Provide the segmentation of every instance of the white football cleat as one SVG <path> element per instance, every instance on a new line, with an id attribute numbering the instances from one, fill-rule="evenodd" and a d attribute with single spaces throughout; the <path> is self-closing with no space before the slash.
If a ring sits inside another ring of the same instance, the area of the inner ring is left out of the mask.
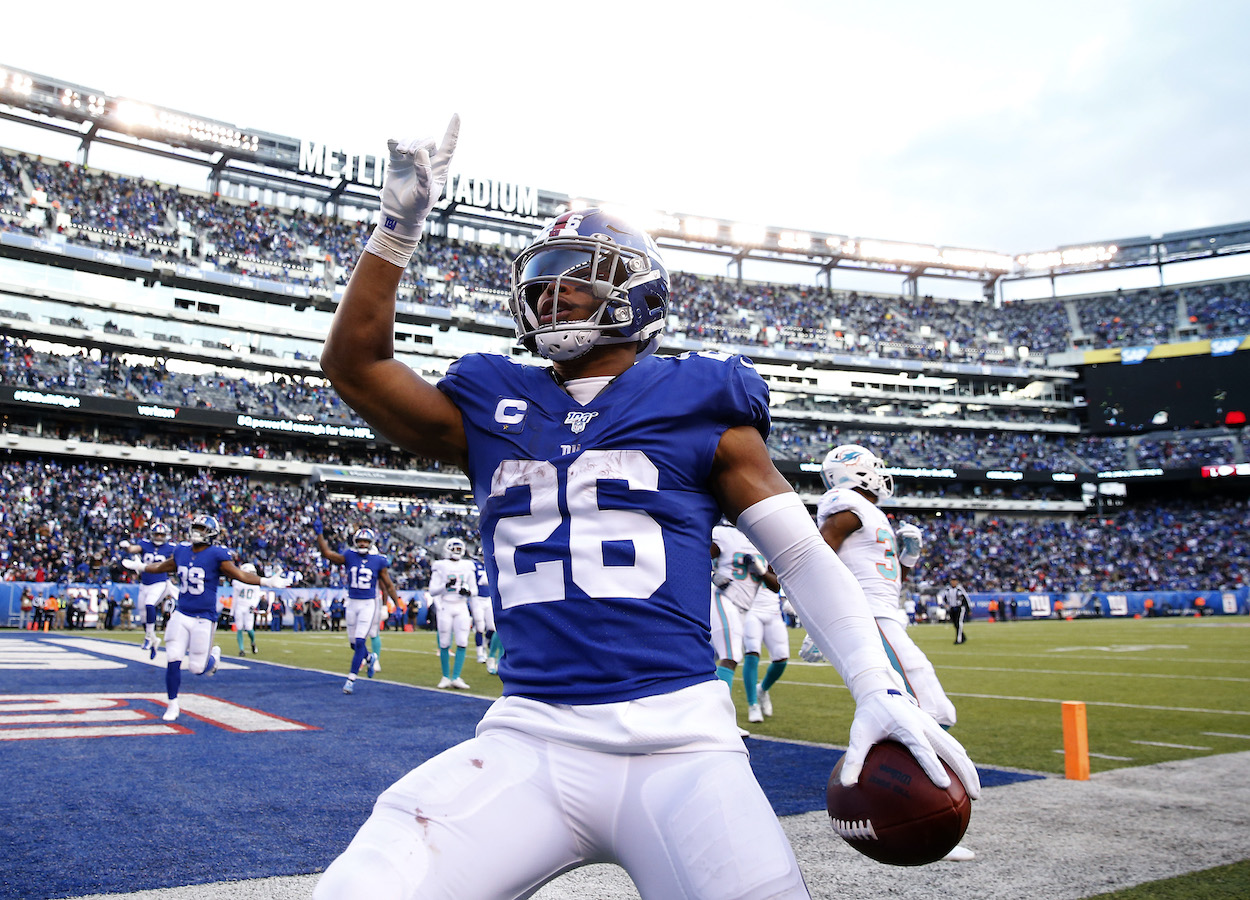
<path id="1" fill-rule="evenodd" d="M 176 698 L 168 701 L 166 710 L 162 717 L 163 721 L 171 722 L 177 720 L 180 714 L 180 707 L 179 702 Z"/>
<path id="2" fill-rule="evenodd" d="M 220 647 L 214 646 L 211 651 L 210 656 L 210 663 L 203 673 L 205 676 L 213 676 L 217 670 L 221 657 L 221 652 Z"/>
<path id="3" fill-rule="evenodd" d="M 470 685 L 461 678 L 456 678 L 450 682 L 451 686 L 456 689 L 465 690 L 470 689 Z"/>
<path id="4" fill-rule="evenodd" d="M 381 672 L 380 655 L 378 654 L 374 654 L 373 669 L 375 673 Z"/>
<path id="5" fill-rule="evenodd" d="M 345 694 L 353 694 L 354 690 L 354 680 L 348 679 L 343 686 L 342 691 Z"/>
<path id="6" fill-rule="evenodd" d="M 764 715 L 770 717 L 773 715 L 773 706 L 768 691 L 762 689 L 757 687 L 757 696 L 759 705 Z"/>
<path id="7" fill-rule="evenodd" d="M 493 657 L 488 657 L 486 661 L 486 670 L 488 674 L 496 675 L 498 671 L 498 660 Z"/>
<path id="8" fill-rule="evenodd" d="M 156 656 L 157 650 L 161 640 L 158 636 L 154 636 L 150 639 L 145 639 L 144 648 L 148 650 L 150 660 L 154 660 Z"/>
<path id="9" fill-rule="evenodd" d="M 477 663 L 486 663 L 488 657 L 487 652 L 484 646 L 477 648 Z"/>
<path id="10" fill-rule="evenodd" d="M 950 852 L 942 858 L 946 861 L 952 861 L 963 862 L 975 860 L 975 853 L 962 845 L 956 845 Z"/>
<path id="11" fill-rule="evenodd" d="M 366 658 L 367 666 L 367 677 L 372 678 L 377 668 L 377 662 L 378 658 L 377 654 L 370 652 Z"/>
<path id="12" fill-rule="evenodd" d="M 437 684 L 437 688 L 444 689 L 452 686 L 452 681 L 448 676 L 443 676 Z"/>
<path id="13" fill-rule="evenodd" d="M 764 716 L 759 703 L 748 706 L 748 721 L 752 723 L 764 722 Z"/>

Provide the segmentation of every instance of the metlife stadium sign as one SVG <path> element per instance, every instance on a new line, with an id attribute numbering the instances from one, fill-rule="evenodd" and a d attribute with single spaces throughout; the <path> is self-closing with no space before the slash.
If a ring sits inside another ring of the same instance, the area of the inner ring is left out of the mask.
<path id="1" fill-rule="evenodd" d="M 487 179 L 475 178 L 454 172 L 448 180 L 439 206 L 444 207 L 453 203 L 524 216 L 539 217 L 539 192 L 536 187 Z M 298 171 L 306 174 L 343 179 L 348 182 L 368 187 L 380 188 L 383 183 L 386 165 L 385 157 L 334 149 L 327 144 L 301 139 L 300 144 Z"/>

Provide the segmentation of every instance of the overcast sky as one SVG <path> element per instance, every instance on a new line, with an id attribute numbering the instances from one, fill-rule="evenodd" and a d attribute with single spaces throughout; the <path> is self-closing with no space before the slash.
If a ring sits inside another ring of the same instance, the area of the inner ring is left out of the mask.
<path id="1" fill-rule="evenodd" d="M 1195 8 L 1152 0 L 1025 3 L 654 2 L 528 3 L 457 0 L 448 3 L 278 4 L 225 0 L 211 4 L 66 2 L 6 9 L 0 62 L 190 113 L 366 152 L 381 150 L 388 135 L 441 134 L 452 111 L 464 119 L 455 169 L 479 176 L 668 211 L 846 234 L 1016 253 L 1250 220 L 1250 125 L 1245 114 L 1250 76 L 1250 3 L 1210 0 Z"/>

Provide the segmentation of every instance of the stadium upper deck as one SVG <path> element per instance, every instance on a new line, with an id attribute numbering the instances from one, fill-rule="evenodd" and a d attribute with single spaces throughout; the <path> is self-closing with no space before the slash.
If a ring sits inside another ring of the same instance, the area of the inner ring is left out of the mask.
<path id="1" fill-rule="evenodd" d="M 363 241 L 380 177 L 377 160 L 264 133 L 237 135 L 223 124 L 148 117 L 148 125 L 126 137 L 118 105 L 83 92 L 34 78 L 21 104 L 0 106 L 0 117 L 82 135 L 81 163 L 93 142 L 117 143 L 202 164 L 210 192 L 178 188 L 15 151 L 0 152 L 0 279 L 9 289 L 0 308 L 6 331 L 58 350 L 42 360 L 40 383 L 57 386 L 67 349 L 87 360 L 124 359 L 128 370 L 158 362 L 165 370 L 154 397 L 141 378 L 124 382 L 137 401 L 243 414 L 339 431 L 343 443 L 362 442 L 351 458 L 388 453 L 326 390 L 314 361 L 339 292 Z M 1004 304 L 920 296 L 916 287 L 934 274 L 993 282 L 1034 272 L 1036 259 L 961 266 L 972 258 L 910 248 L 917 260 L 874 258 L 891 243 L 833 245 L 778 228 L 750 241 L 728 224 L 683 217 L 656 223 L 661 239 L 682 250 L 736 254 L 738 269 L 755 259 L 865 270 L 905 279 L 903 292 L 882 294 L 800 285 L 674 273 L 674 305 L 663 353 L 710 348 L 750 354 L 774 388 L 774 455 L 797 468 L 796 482 L 831 443 L 855 440 L 883 447 L 901 468 L 1072 475 L 1079 482 L 1103 473 L 1245 462 L 1244 440 L 1235 428 L 1108 441 L 1081 435 L 1082 401 L 1076 365 L 1094 348 L 1117 354 L 1126 346 L 1243 335 L 1250 320 L 1250 281 Z M 510 254 L 543 216 L 575 201 L 566 195 L 458 178 L 406 278 L 397 333 L 400 356 L 431 378 L 468 349 L 516 353 L 505 302 Z M 1114 263 L 1098 253 L 1060 252 L 1052 271 Z M 1156 263 L 1185 247 L 1169 244 L 1152 257 L 1136 244 L 1132 260 Z M 161 440 L 171 448 L 189 437 L 165 435 Z M 1236 251 L 1235 230 L 1218 250 Z M 54 428 L 82 433 L 71 421 Z"/>

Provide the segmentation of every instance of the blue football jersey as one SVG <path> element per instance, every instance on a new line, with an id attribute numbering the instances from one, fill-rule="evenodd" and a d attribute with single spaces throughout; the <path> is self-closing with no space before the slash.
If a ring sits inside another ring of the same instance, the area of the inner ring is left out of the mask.
<path id="1" fill-rule="evenodd" d="M 489 578 L 484 562 L 474 559 L 474 566 L 475 572 L 477 579 L 477 596 L 482 597 L 490 597 Z"/>
<path id="2" fill-rule="evenodd" d="M 216 620 L 218 592 L 221 574 L 221 562 L 234 560 L 233 552 L 228 549 L 217 545 L 208 545 L 195 552 L 190 543 L 181 543 L 172 548 L 181 587 L 177 602 L 177 610 L 186 615 Z"/>
<path id="3" fill-rule="evenodd" d="M 138 545 L 141 549 L 141 561 L 146 565 L 154 562 L 158 563 L 172 557 L 175 545 L 169 541 L 158 546 L 148 538 L 144 538 L 131 543 Z M 168 581 L 168 573 L 154 573 L 142 572 L 141 577 L 141 584 L 150 584 Z"/>
<path id="4" fill-rule="evenodd" d="M 567 704 L 608 703 L 665 693 L 715 678 L 713 652 L 709 639 L 708 555 L 711 531 L 721 512 L 707 484 L 719 439 L 727 428 L 747 424 L 768 435 L 768 388 L 747 358 L 704 352 L 677 358 L 648 356 L 637 362 L 583 407 L 559 386 L 550 368 L 521 364 L 501 355 L 471 354 L 454 363 L 438 385 L 461 410 L 468 444 L 468 473 L 480 511 L 481 533 L 497 627 L 507 650 L 504 693 Z"/>
<path id="5" fill-rule="evenodd" d="M 352 548 L 345 548 L 342 552 L 347 570 L 348 582 L 348 598 L 353 599 L 377 600 L 379 587 L 379 573 L 388 567 L 388 560 L 384 555 L 369 553 L 362 553 Z"/>

